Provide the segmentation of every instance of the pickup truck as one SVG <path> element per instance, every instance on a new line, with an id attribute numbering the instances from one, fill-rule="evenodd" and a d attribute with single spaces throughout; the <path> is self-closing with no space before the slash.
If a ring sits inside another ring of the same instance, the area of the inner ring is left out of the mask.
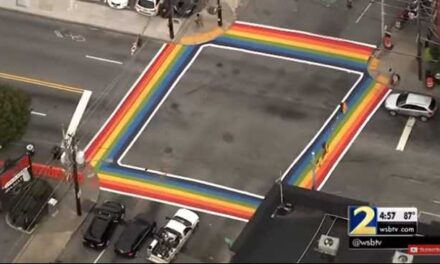
<path id="1" fill-rule="evenodd" d="M 165 226 L 161 228 L 149 245 L 147 251 L 147 260 L 156 263 L 170 263 L 179 252 L 191 235 L 199 222 L 199 216 L 190 210 L 184 209 L 179 209 L 174 215 L 174 216 L 170 218 Z"/>

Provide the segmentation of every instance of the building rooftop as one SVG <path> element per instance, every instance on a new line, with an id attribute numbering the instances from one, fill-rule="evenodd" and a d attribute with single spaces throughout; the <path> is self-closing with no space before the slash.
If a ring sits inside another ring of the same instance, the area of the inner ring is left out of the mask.
<path id="1" fill-rule="evenodd" d="M 315 262 L 349 262 L 353 263 L 362 262 L 391 263 L 395 250 L 349 250 L 349 238 L 347 232 L 347 205 L 365 205 L 369 203 L 344 198 L 320 192 L 315 192 L 296 187 L 283 186 L 284 199 L 293 205 L 293 212 L 283 216 L 273 215 L 280 203 L 279 185 L 274 185 L 267 195 L 265 200 L 232 246 L 232 250 L 235 254 L 231 261 L 233 263 L 287 262 L 292 263 Z M 317 252 L 318 240 L 322 234 L 340 238 L 340 245 L 337 256 L 332 258 Z M 429 224 L 419 223 L 418 234 L 440 235 L 440 225 L 437 221 Z M 413 262 L 429 262 L 440 263 L 440 257 L 415 256 Z"/>

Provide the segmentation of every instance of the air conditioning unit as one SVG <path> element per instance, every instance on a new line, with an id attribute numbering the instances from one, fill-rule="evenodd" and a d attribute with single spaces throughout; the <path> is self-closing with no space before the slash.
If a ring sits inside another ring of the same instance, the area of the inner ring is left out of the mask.
<path id="1" fill-rule="evenodd" d="M 337 255 L 340 243 L 340 239 L 336 237 L 333 237 L 325 235 L 321 235 L 318 245 L 318 251 L 323 254 L 326 254 L 331 256 L 335 256 Z"/>
<path id="2" fill-rule="evenodd" d="M 403 253 L 399 251 L 395 251 L 394 255 L 392 259 L 392 263 L 411 263 L 413 262 L 413 258 L 414 256 L 409 254 Z"/>

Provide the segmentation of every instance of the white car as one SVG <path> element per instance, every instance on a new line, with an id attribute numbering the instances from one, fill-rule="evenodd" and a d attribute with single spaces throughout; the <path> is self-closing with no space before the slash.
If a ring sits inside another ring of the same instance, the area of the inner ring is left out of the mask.
<path id="1" fill-rule="evenodd" d="M 435 99 L 429 96 L 415 93 L 402 92 L 404 93 L 392 93 L 386 98 L 385 103 L 385 107 L 389 112 L 390 114 L 394 116 L 398 114 L 410 116 L 419 117 L 422 121 L 426 121 L 432 117 L 433 117 L 437 109 L 437 107 Z"/>
<path id="2" fill-rule="evenodd" d="M 107 0 L 108 5 L 112 8 L 117 9 L 122 9 L 127 8 L 129 4 L 129 0 Z"/>
<path id="3" fill-rule="evenodd" d="M 179 209 L 163 228 L 161 228 L 149 245 L 147 255 L 148 255 L 147 260 L 156 263 L 168 263 L 172 261 L 189 238 L 199 222 L 199 216 L 195 213 L 186 209 Z"/>
<path id="4" fill-rule="evenodd" d="M 159 13 L 159 9 L 162 4 L 163 0 L 136 0 L 135 9 L 138 13 L 143 14 L 149 16 L 155 16 Z"/>

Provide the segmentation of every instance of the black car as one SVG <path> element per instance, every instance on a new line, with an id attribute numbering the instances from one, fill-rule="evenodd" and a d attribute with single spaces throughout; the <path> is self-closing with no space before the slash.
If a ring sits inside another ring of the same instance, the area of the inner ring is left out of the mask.
<path id="1" fill-rule="evenodd" d="M 135 257 L 136 253 L 140 249 L 147 239 L 149 237 L 153 235 L 156 225 L 155 221 L 151 223 L 146 219 L 150 218 L 145 214 L 139 214 L 131 221 L 129 223 L 119 238 L 115 246 L 115 252 L 120 255 L 126 257 Z"/>
<path id="2" fill-rule="evenodd" d="M 83 242 L 86 246 L 99 249 L 108 246 L 110 239 L 117 224 L 123 219 L 125 212 L 125 207 L 121 204 L 115 202 L 107 201 L 102 205 L 95 210 L 95 215 L 85 234 L 84 233 Z"/>
<path id="3" fill-rule="evenodd" d="M 196 9 L 199 3 L 199 0 L 171 0 L 171 3 L 173 7 L 173 16 L 180 17 L 188 17 L 192 15 Z M 168 5 L 168 1 L 165 1 L 162 6 L 161 11 L 161 12 L 162 17 L 166 17 L 170 14 L 168 13 L 170 9 Z"/>

